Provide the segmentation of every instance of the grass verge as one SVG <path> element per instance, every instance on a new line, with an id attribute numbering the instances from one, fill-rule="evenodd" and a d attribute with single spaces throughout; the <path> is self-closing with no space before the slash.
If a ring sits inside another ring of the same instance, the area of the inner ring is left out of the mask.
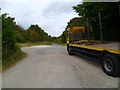
<path id="1" fill-rule="evenodd" d="M 10 57 L 4 60 L 2 60 L 2 72 L 3 72 L 11 67 L 15 65 L 20 61 L 24 59 L 22 58 L 25 58 L 27 54 L 21 51 L 22 50 L 17 50 L 16 53 L 15 53 Z"/>
<path id="2" fill-rule="evenodd" d="M 33 43 L 18 43 L 17 46 L 19 47 L 15 49 L 17 50 L 8 50 L 9 53 L 5 55 L 2 56 L 4 56 L 4 60 L 2 60 L 2 65 L 0 65 L 2 68 L 0 68 L 0 71 L 4 72 L 6 70 L 15 65 L 20 61 L 24 59 L 22 58 L 25 58 L 27 54 L 23 52 L 18 48 L 20 47 L 27 47 L 39 45 L 52 45 L 52 43 L 48 42 L 37 42 Z M 7 58 L 6 59 L 6 57 L 7 57 Z"/>
<path id="3" fill-rule="evenodd" d="M 64 46 L 68 46 L 67 45 L 66 43 L 62 43 L 58 45 Z"/>
<path id="4" fill-rule="evenodd" d="M 52 45 L 52 43 L 50 42 L 36 42 L 34 43 L 18 43 L 18 46 L 23 47 L 28 47 L 40 45 Z"/>

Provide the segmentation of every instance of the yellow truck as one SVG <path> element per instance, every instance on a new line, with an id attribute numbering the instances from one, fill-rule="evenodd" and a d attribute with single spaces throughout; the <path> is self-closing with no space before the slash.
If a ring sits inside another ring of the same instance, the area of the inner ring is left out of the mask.
<path id="1" fill-rule="evenodd" d="M 118 47 L 119 43 L 120 42 L 110 42 L 91 40 L 88 39 L 88 33 L 87 29 L 83 26 L 79 26 L 77 27 L 72 27 L 67 29 L 67 50 L 69 55 L 77 54 L 80 55 L 84 56 L 91 57 L 100 61 L 104 72 L 108 75 L 110 76 L 119 77 L 120 75 L 120 51 Z"/>

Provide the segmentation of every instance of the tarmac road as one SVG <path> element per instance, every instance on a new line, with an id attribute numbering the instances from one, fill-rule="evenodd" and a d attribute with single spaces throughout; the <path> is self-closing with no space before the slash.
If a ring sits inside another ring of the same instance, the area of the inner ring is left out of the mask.
<path id="1" fill-rule="evenodd" d="M 69 56 L 66 50 L 66 48 L 65 46 L 54 45 L 50 46 L 41 46 L 25 47 L 21 49 L 29 55 L 23 60 L 15 66 L 4 72 L 2 76 L 2 84 L 3 88 L 118 88 L 118 78 L 111 77 L 107 75 L 103 72 L 99 63 L 99 62 L 92 60 L 88 58 L 83 58 L 77 55 Z"/>

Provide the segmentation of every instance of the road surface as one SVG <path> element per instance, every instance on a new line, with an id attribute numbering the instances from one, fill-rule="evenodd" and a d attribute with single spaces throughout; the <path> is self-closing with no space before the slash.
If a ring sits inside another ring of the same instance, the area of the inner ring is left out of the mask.
<path id="1" fill-rule="evenodd" d="M 99 62 L 81 57 L 76 55 L 72 56 L 69 56 L 66 50 L 66 48 L 65 46 L 53 45 L 51 46 L 41 46 L 25 47 L 21 49 L 28 54 L 26 58 L 20 62 L 15 66 L 4 72 L 2 76 L 3 77 L 2 84 L 3 88 L 118 88 L 118 78 L 111 77 L 106 75 L 102 70 L 100 66 Z"/>

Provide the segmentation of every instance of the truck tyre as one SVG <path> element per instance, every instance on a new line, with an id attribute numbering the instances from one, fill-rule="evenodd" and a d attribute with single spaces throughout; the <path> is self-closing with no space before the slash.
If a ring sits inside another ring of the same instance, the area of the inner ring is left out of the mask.
<path id="1" fill-rule="evenodd" d="M 111 76 L 116 77 L 120 76 L 120 68 L 119 64 L 118 59 L 116 56 L 109 54 L 107 54 L 103 56 L 102 59 L 102 66 L 103 70 L 107 75 Z"/>
<path id="2" fill-rule="evenodd" d="M 72 53 L 71 46 L 70 48 L 68 44 L 67 46 L 67 50 L 69 55 L 75 55 Z"/>

